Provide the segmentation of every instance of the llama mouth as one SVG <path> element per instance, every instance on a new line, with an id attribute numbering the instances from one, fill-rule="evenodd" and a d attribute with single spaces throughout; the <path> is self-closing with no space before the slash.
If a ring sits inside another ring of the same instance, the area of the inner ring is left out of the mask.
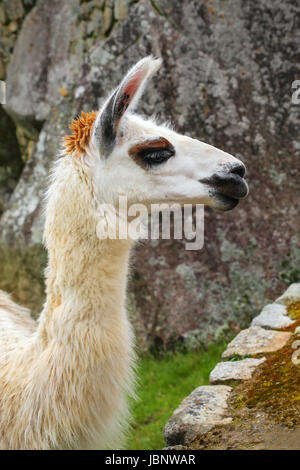
<path id="1" fill-rule="evenodd" d="M 217 173 L 208 178 L 205 178 L 199 181 L 209 187 L 208 193 L 215 203 L 215 208 L 224 211 L 230 210 L 237 206 L 240 199 L 245 198 L 248 194 L 248 185 L 243 177 L 244 173 L 244 168 L 237 167 L 237 169 L 233 168 L 230 173 Z"/>
<path id="2" fill-rule="evenodd" d="M 211 191 L 210 195 L 214 201 L 215 205 L 214 208 L 221 211 L 228 211 L 234 209 L 238 204 L 240 200 L 240 199 L 229 196 L 217 191 Z"/>
<path id="3" fill-rule="evenodd" d="M 215 174 L 208 178 L 200 180 L 200 182 L 205 184 L 210 187 L 210 191 L 222 194 L 230 198 L 237 199 L 245 198 L 248 194 L 248 186 L 244 178 L 236 174 L 233 173 L 229 174 Z"/>

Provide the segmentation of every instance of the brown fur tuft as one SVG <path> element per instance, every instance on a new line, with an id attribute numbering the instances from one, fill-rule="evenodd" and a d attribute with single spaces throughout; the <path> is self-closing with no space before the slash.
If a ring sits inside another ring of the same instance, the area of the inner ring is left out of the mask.
<path id="1" fill-rule="evenodd" d="M 84 152 L 89 143 L 90 138 L 93 125 L 97 116 L 97 112 L 93 111 L 88 113 L 82 111 L 81 116 L 73 120 L 70 127 L 72 134 L 64 137 L 63 142 L 66 149 L 67 153 L 77 156 Z"/>

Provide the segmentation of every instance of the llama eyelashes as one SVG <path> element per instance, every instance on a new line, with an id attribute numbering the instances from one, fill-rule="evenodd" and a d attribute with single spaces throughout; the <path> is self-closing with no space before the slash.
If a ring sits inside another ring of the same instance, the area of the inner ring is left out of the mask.
<path id="1" fill-rule="evenodd" d="M 148 168 L 150 168 L 154 166 L 156 166 L 165 162 L 170 158 L 175 155 L 175 151 L 163 149 L 143 149 L 137 156 L 137 158 L 140 158 Z"/>
<path id="2" fill-rule="evenodd" d="M 166 139 L 162 137 L 158 139 L 149 140 L 135 145 L 129 150 L 129 154 L 135 161 L 138 164 L 145 169 L 151 168 L 161 164 L 165 162 L 175 155 L 175 149 L 171 143 Z"/>

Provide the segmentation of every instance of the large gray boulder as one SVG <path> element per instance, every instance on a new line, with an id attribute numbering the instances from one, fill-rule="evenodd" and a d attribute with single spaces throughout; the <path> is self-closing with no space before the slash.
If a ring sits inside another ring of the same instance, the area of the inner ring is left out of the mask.
<path id="1" fill-rule="evenodd" d="M 259 315 L 252 320 L 251 326 L 258 326 L 269 329 L 273 329 L 278 330 L 286 328 L 294 324 L 296 320 L 292 320 L 288 315 L 288 311 L 286 307 L 277 303 L 273 303 L 265 306 Z"/>
<path id="2" fill-rule="evenodd" d="M 270 330 L 257 326 L 252 326 L 244 330 L 243 330 L 228 344 L 227 349 L 223 352 L 222 357 L 224 359 L 230 358 L 236 356 L 254 356 L 267 353 L 276 352 L 285 346 L 291 338 L 292 334 L 293 333 Z"/>
<path id="3" fill-rule="evenodd" d="M 164 429 L 164 437 L 165 441 L 168 446 L 181 445 L 186 445 L 190 443 L 198 437 L 209 431 L 216 426 L 226 425 L 231 423 L 233 419 L 229 416 L 228 403 L 232 388 L 225 385 L 216 385 L 214 386 L 201 386 L 195 389 L 189 396 L 185 398 L 174 412 L 172 416 L 167 423 Z"/>
<path id="4" fill-rule="evenodd" d="M 71 2 L 54 0 L 50 2 L 38 2 L 25 19 L 7 72 L 8 110 L 18 124 L 33 136 L 36 131 L 39 135 L 36 148 L 21 177 L 0 224 L 1 243 L 23 248 L 38 243 L 42 234 L 41 201 L 49 169 L 59 146 L 60 136 L 68 131 L 68 122 L 78 111 L 97 108 L 104 96 L 118 81 L 131 64 L 144 55 L 152 53 L 163 57 L 163 67 L 146 93 L 140 110 L 148 115 L 154 113 L 163 120 L 170 119 L 178 130 L 217 146 L 239 157 L 245 162 L 250 189 L 249 197 L 232 212 L 220 213 L 206 210 L 204 248 L 198 252 L 186 252 L 182 241 L 148 242 L 137 247 L 129 299 L 129 308 L 144 344 L 169 345 L 174 339 L 188 331 L 196 329 L 202 334 L 196 336 L 200 343 L 227 328 L 242 325 L 262 309 L 266 296 L 274 298 L 286 284 L 299 281 L 299 201 L 296 195 L 299 190 L 299 107 L 292 102 L 292 83 L 297 77 L 299 48 L 295 18 L 300 12 L 300 6 L 293 1 L 265 0 L 217 0 L 212 3 L 196 0 L 114 1 Z"/>

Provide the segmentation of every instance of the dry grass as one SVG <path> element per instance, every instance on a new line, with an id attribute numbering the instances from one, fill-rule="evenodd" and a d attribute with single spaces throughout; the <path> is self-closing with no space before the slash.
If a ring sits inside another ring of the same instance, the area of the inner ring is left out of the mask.
<path id="1" fill-rule="evenodd" d="M 12 250 L 6 247 L 0 246 L 0 289 L 11 294 L 14 300 L 18 303 L 30 309 L 35 318 L 41 310 L 45 298 L 44 285 L 44 269 L 46 264 L 47 256 L 45 249 L 41 245 L 37 245 L 21 250 Z"/>

